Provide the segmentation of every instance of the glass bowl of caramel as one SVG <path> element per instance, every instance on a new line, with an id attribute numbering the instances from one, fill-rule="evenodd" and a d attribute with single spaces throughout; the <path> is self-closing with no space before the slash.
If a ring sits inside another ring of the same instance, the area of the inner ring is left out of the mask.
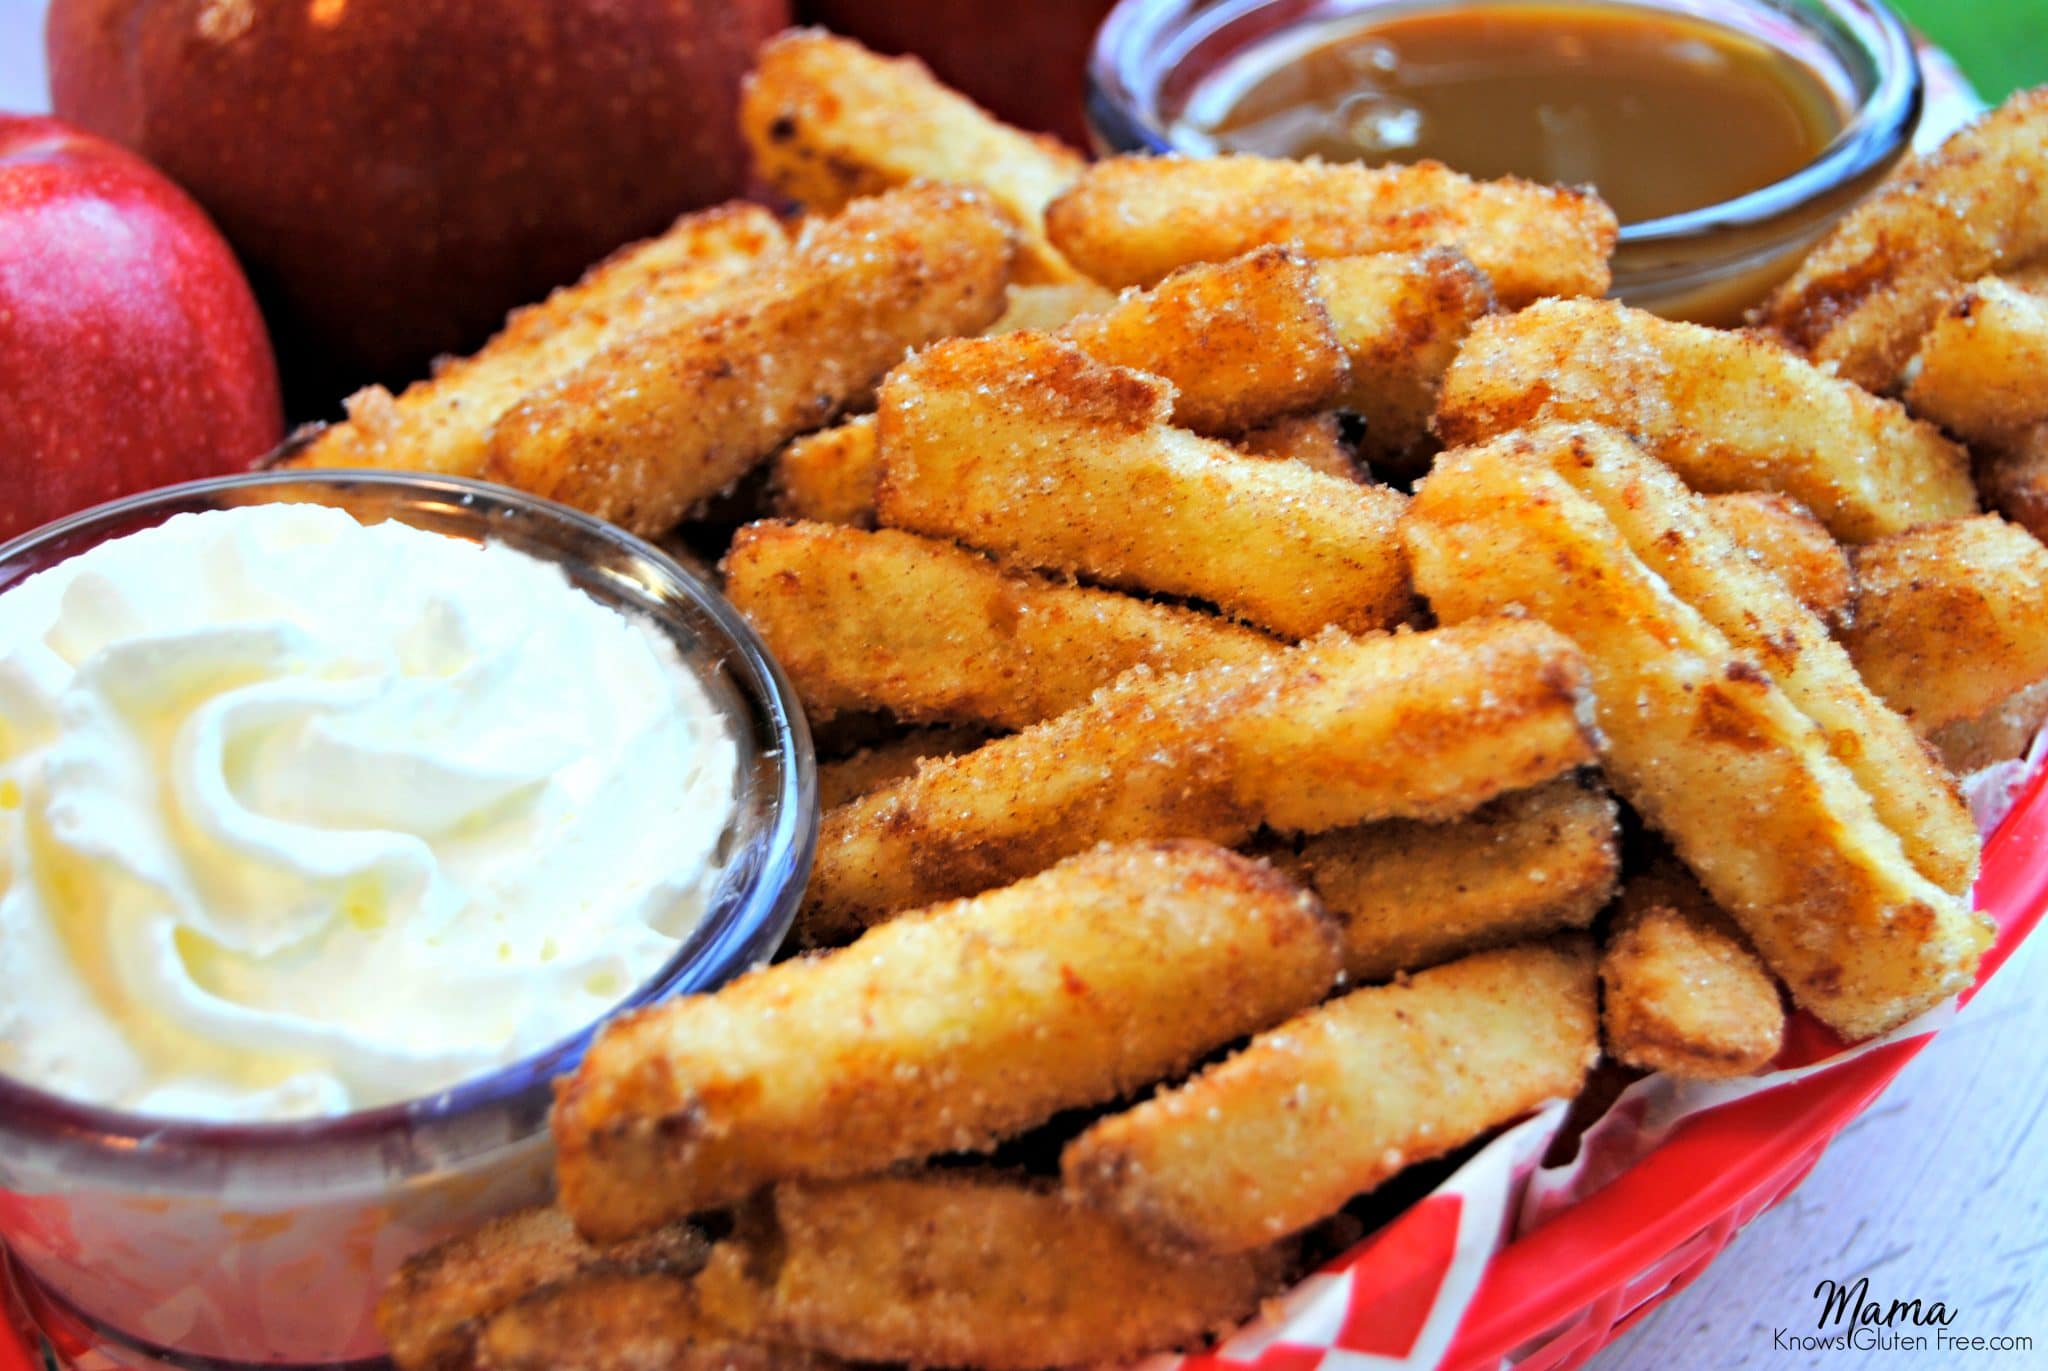
<path id="1" fill-rule="evenodd" d="M 486 483 L 396 472 L 251 473 L 172 487 L 90 510 L 0 547 L 0 595 L 32 592 L 31 582 L 100 553 L 210 519 L 285 508 L 322 529 L 439 538 L 492 558 L 493 584 L 507 584 L 512 558 L 652 645 L 652 682 L 686 677 L 729 746 L 731 784 L 707 847 L 691 922 L 652 960 L 567 1029 L 437 1087 L 321 1114 L 236 1116 L 96 1103 L 0 1069 L 0 1317 L 24 1324 L 52 1364 L 86 1368 L 384 1366 L 373 1312 L 386 1278 L 407 1255 L 501 1213 L 545 1200 L 553 1187 L 549 1119 L 554 1079 L 574 1066 L 608 1014 L 712 988 L 773 956 L 792 919 L 807 876 L 819 819 L 809 733 L 792 687 L 735 609 L 704 581 L 650 545 L 576 511 Z M 204 563 L 204 576 L 156 578 L 171 587 L 127 585 L 134 606 L 168 608 L 229 576 L 278 564 L 226 557 Z M 453 624 L 433 642 L 397 635 L 419 664 L 408 689 L 454 675 L 446 651 L 464 632 Z M 510 639 L 547 642 L 541 600 L 523 580 L 505 594 Z M 434 626 L 394 592 L 362 599 L 364 618 Z M 101 562 L 96 588 L 75 580 L 67 598 L 105 623 L 112 564 Z M 0 691 L 0 754 L 19 755 L 18 697 Z M 331 564 L 389 590 L 406 575 L 356 558 Z M 449 994 L 460 978 L 491 959 L 467 954 L 429 994 Z M 551 684 L 623 657 L 559 660 Z M 136 623 L 153 648 L 171 629 L 165 613 Z M 249 592 L 256 602 L 293 592 L 280 575 Z M 593 713 L 630 704 L 614 690 L 593 690 Z M 475 846 L 494 810 L 460 827 L 460 841 Z M 546 832 L 524 824 L 509 831 L 537 848 Z M 487 761 L 500 762 L 503 732 L 488 735 Z M 562 919 L 588 918 L 591 911 L 563 899 Z M 681 860 L 655 852 L 660 880 Z M 586 765 L 586 758 L 547 763 L 560 774 Z M 564 695 L 544 694 L 541 703 L 567 713 Z M 370 793 L 379 778 L 359 775 L 349 785 Z M 363 792 L 334 802 L 362 809 Z M 490 669 L 460 679 L 487 683 Z"/>
<path id="2" fill-rule="evenodd" d="M 1877 0 L 1510 0 L 1123 0 L 1102 26 L 1090 60 L 1087 116 L 1099 152 L 1254 153 L 1383 164 L 1433 159 L 1480 178 L 1516 175 L 1545 183 L 1595 185 L 1621 219 L 1612 294 L 1666 316 L 1722 325 L 1737 324 L 1836 219 L 1874 187 L 1909 149 L 1924 93 L 1912 36 L 1893 12 Z"/>

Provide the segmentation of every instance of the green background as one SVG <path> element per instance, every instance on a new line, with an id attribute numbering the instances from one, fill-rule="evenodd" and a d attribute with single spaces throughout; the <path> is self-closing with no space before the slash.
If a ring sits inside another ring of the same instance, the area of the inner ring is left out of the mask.
<path id="1" fill-rule="evenodd" d="M 2048 83 L 2048 0 L 1893 0 L 1894 7 L 1933 41 L 1948 51 L 1956 60 L 1982 97 L 1993 104 L 2018 87 Z"/>

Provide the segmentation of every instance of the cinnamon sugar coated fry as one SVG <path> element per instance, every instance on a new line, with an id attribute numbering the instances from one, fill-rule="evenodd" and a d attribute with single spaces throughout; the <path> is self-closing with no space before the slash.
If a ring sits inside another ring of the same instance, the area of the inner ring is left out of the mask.
<path id="1" fill-rule="evenodd" d="M 1020 728 L 1087 703 L 1095 691 L 1137 664 L 1168 674 L 1228 661 L 1251 667 L 1282 650 L 1282 643 L 1216 617 L 998 568 L 986 559 L 951 545 L 892 530 L 866 531 L 815 524 L 761 523 L 741 529 L 724 563 L 727 593 L 789 673 L 810 716 L 823 720 L 842 710 L 880 709 L 909 721 L 978 723 L 1002 730 Z"/>
<path id="2" fill-rule="evenodd" d="M 1354 983 L 1381 981 L 1475 951 L 1567 929 L 1586 928 L 1612 895 L 1620 866 L 1616 807 L 1612 797 L 1573 778 L 1502 796 L 1463 818 L 1434 823 L 1396 819 L 1322 834 L 1304 841 L 1297 852 L 1284 845 L 1266 854 L 1269 860 L 1317 894 L 1343 931 L 1346 976 Z"/>
<path id="3" fill-rule="evenodd" d="M 1760 321 L 1840 375 L 1874 391 L 1888 390 L 1944 307 L 1966 283 L 2048 253 L 2048 88 L 2017 93 L 2000 108 L 1952 136 L 1929 156 L 1912 158 L 1868 199 L 1844 217 L 1759 312 Z"/>
<path id="4" fill-rule="evenodd" d="M 1045 238 L 1043 208 L 1081 173 L 1083 159 L 1055 139 L 1007 127 L 940 82 L 915 58 L 885 58 L 819 29 L 788 31 L 763 47 L 743 92 L 739 121 L 762 179 L 811 210 L 829 212 L 860 196 L 871 195 L 917 180 L 974 185 L 984 188 L 1019 227 L 1019 280 L 1031 282 L 1068 282 L 1078 276 Z"/>
<path id="5" fill-rule="evenodd" d="M 1577 938 L 1477 954 L 1387 986 L 1361 989 L 1288 1020 L 1224 1062 L 1128 1111 L 1099 1121 L 1066 1149 L 1061 1165 L 1069 1193 L 1115 1216 L 1157 1251 L 1225 1254 L 1255 1250 L 1327 1216 L 1414 1162 L 1441 1155 L 1550 1099 L 1572 1096 L 1599 1055 L 1593 954 L 1588 940 Z"/>
<path id="6" fill-rule="evenodd" d="M 1101 840 L 1184 837 L 1239 844 L 1261 826 L 1313 833 L 1388 817 L 1448 819 L 1595 759 L 1582 663 L 1570 643 L 1538 625 L 1502 622 L 1354 640 L 1338 636 L 1280 654 L 1255 670 L 1226 665 L 1169 678 L 1134 672 L 1079 709 L 963 755 L 926 765 L 913 777 L 827 815 L 798 927 L 812 941 L 831 941 L 910 907 L 1004 885 Z"/>
<path id="7" fill-rule="evenodd" d="M 1777 986 L 1738 928 L 1688 873 L 1668 859 L 1629 881 L 1601 951 L 1602 1025 L 1607 1052 L 1632 1066 L 1697 1080 L 1749 1075 L 1766 1068 L 1782 1047 L 1785 1016 Z"/>
<path id="8" fill-rule="evenodd" d="M 829 422 L 844 406 L 864 396 L 907 349 L 982 327 L 1001 311 L 1013 242 L 1008 223 L 983 193 L 955 188 L 915 186 L 852 203 L 832 218 L 807 221 L 790 252 L 718 295 L 712 306 L 622 342 L 561 383 L 523 400 L 493 428 L 488 476 L 648 534 L 667 530 L 695 504 L 722 491 L 788 439 Z"/>
<path id="9" fill-rule="evenodd" d="M 1266 866 L 1204 844 L 1183 842 L 1096 849 L 1001 891 L 899 918 L 839 951 L 762 969 L 714 992 L 615 1018 L 558 1095 L 554 1121 L 562 1202 L 586 1234 L 612 1240 L 705 1208 L 734 1202 L 775 1179 L 848 1177 L 940 1151 L 982 1149 L 1063 1109 L 1110 1100 L 1321 998 L 1339 971 L 1336 931 L 1313 899 Z"/>
<path id="10" fill-rule="evenodd" d="M 534 1292 L 491 1317 L 477 1338 L 475 1371 L 822 1371 L 838 1364 L 831 1359 L 793 1347 L 745 1340 L 702 1312 L 691 1281 L 666 1274 L 605 1273 L 585 1277 Z"/>
<path id="11" fill-rule="evenodd" d="M 1879 822 L 1870 797 L 1829 751 L 1825 737 L 1765 673 L 1643 563 L 1599 506 L 1511 440 L 1445 454 L 1422 485 L 1403 529 L 1419 585 L 1439 617 L 1451 623 L 1514 605 L 1568 635 L 1589 657 L 1608 778 L 1649 824 L 1665 833 L 1686 863 L 1738 922 L 1802 1005 L 1845 1034 L 1862 1037 L 1893 1026 L 1969 984 L 1990 934 L 1987 922 L 1913 868 L 1896 833 Z"/>
<path id="12" fill-rule="evenodd" d="M 1911 409 L 1970 442 L 1994 443 L 2048 420 L 2048 297 L 1990 276 L 1961 291 L 1928 331 L 1917 351 L 1904 397 Z"/>
<path id="13" fill-rule="evenodd" d="M 1046 211 L 1047 232 L 1061 251 L 1087 275 L 1110 286 L 1150 285 L 1180 266 L 1231 258 L 1256 247 L 1278 244 L 1316 258 L 1457 248 L 1486 274 L 1502 303 L 1514 309 L 1546 295 L 1598 295 L 1606 291 L 1617 225 L 1612 211 L 1590 190 L 1547 187 L 1515 178 L 1479 182 L 1433 162 L 1371 168 L 1234 155 L 1209 158 L 1132 156 L 1096 161 Z"/>
<path id="14" fill-rule="evenodd" d="M 1393 526 L 1405 498 L 1386 487 L 1363 486 L 1289 464 L 1254 461 L 1170 425 L 1173 388 L 1155 377 L 1099 363 L 1054 336 L 1025 333 L 936 345 L 894 370 L 882 388 L 879 432 L 883 469 L 877 504 L 881 523 L 938 538 L 954 538 L 1012 563 L 1087 576 L 1120 587 L 1196 597 L 1282 637 L 1305 639 L 1331 623 L 1351 631 L 1386 627 L 1406 614 L 1411 597 Z"/>
<path id="15" fill-rule="evenodd" d="M 1339 415 L 1325 413 L 1284 418 L 1244 433 L 1233 446 L 1247 455 L 1271 459 L 1299 461 L 1311 469 L 1343 480 L 1366 481 L 1371 480 L 1344 439 Z"/>
<path id="16" fill-rule="evenodd" d="M 1290 1272 L 1285 1247 L 1220 1258 L 1178 1258 L 1151 1253 L 1130 1238 L 1114 1220 L 1034 1183 L 971 1171 L 947 1171 L 828 1184 L 784 1184 L 775 1188 L 759 1215 L 719 1246 L 701 1284 L 705 1303 L 730 1323 L 824 1349 L 848 1359 L 929 1366 L 970 1365 L 1001 1371 L 1121 1363 L 1143 1352 L 1190 1346 L 1247 1318 Z"/>
<path id="17" fill-rule="evenodd" d="M 1777 491 L 1801 500 L 1839 539 L 1858 543 L 1923 522 L 1977 512 L 1965 452 L 1931 426 L 1761 338 L 1662 319 L 1609 301 L 1546 301 L 1519 313 L 1480 320 L 1446 376 L 1436 421 L 1446 444 L 1476 443 L 1527 425 L 1550 421 L 1590 421 L 1622 430 L 1701 492 Z"/>
<path id="18" fill-rule="evenodd" d="M 1853 617 L 1855 586 L 1847 552 L 1803 506 L 1786 495 L 1758 492 L 1738 492 L 1707 497 L 1707 515 L 1754 560 L 1778 577 L 1802 604 L 1832 629 L 1845 628 Z"/>
<path id="19" fill-rule="evenodd" d="M 841 759 L 818 764 L 819 808 L 827 811 L 915 774 L 920 763 L 929 758 L 948 757 L 972 750 L 989 740 L 986 730 L 965 726 L 914 729 L 899 738 L 865 747 Z"/>
<path id="20" fill-rule="evenodd" d="M 772 476 L 776 511 L 788 517 L 866 528 L 874 527 L 874 496 L 881 469 L 877 438 L 877 419 L 868 413 L 791 441 L 775 458 Z"/>

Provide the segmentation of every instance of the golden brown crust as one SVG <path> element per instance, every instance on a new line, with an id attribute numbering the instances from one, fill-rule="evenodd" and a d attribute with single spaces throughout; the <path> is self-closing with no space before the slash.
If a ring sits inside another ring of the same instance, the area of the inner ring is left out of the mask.
<path id="1" fill-rule="evenodd" d="M 1436 424 L 1449 445 L 1477 443 L 1524 426 L 1551 421 L 1587 421 L 1622 430 L 1701 492 L 1778 491 L 1800 500 L 1842 541 L 1861 542 L 1929 520 L 1964 516 L 1977 511 L 1965 452 L 1931 426 L 1759 337 L 1670 321 L 1608 301 L 1547 301 L 1516 314 L 1480 320 L 1445 378 Z"/>
<path id="2" fill-rule="evenodd" d="M 1957 291 L 1970 281 L 2048 253 L 2048 160 L 2041 151 L 2048 140 L 2048 88 L 2018 93 L 1997 110 L 1954 135 L 1930 156 L 1912 160 L 1865 202 L 1845 216 L 1758 313 L 1760 320 L 1817 361 L 1832 365 L 1838 374 L 1874 391 L 1888 391 L 1920 339 Z"/>
<path id="3" fill-rule="evenodd" d="M 1079 349 L 1046 334 L 939 343 L 897 368 L 883 385 L 880 409 L 881 482 L 877 504 L 882 524 L 973 545 L 1008 562 L 1089 577 L 1115 586 L 1199 598 L 1285 638 L 1306 638 L 1331 624 L 1356 632 L 1400 622 L 1412 600 L 1393 527 L 1405 497 L 1384 487 L 1358 485 L 1292 464 L 1249 461 L 1230 448 L 1170 426 L 1172 387 L 1154 377 L 1096 362 Z"/>
<path id="4" fill-rule="evenodd" d="M 1313 898 L 1264 865 L 1205 844 L 1184 842 L 1098 848 L 1006 889 L 899 918 L 835 953 L 778 963 L 721 989 L 616 1018 L 558 1094 L 554 1122 L 562 1202 L 586 1233 L 616 1239 L 677 1216 L 736 1201 L 775 1179 L 848 1177 L 941 1151 L 983 1149 L 1064 1109 L 1111 1100 L 1321 998 L 1339 971 L 1336 931 Z"/>
<path id="5" fill-rule="evenodd" d="M 1349 481 L 1371 481 L 1370 476 L 1343 437 L 1341 418 L 1336 414 L 1328 412 L 1280 419 L 1243 434 L 1233 445 L 1244 455 L 1274 460 L 1296 460 L 1318 472 Z"/>
<path id="6" fill-rule="evenodd" d="M 1602 1028 L 1608 1054 L 1636 1067 L 1694 1079 L 1716 1079 L 1752 1074 L 1768 1066 L 1782 1048 L 1785 1016 L 1778 986 L 1733 921 L 1677 862 L 1668 859 L 1628 883 L 1601 952 Z"/>
<path id="7" fill-rule="evenodd" d="M 1144 1353 L 1190 1347 L 1250 1316 L 1290 1272 L 1290 1252 L 1283 1248 L 1224 1258 L 1171 1258 L 1147 1252 L 1110 1219 L 1033 1183 L 955 1170 L 869 1179 L 833 1185 L 782 1185 L 773 1192 L 770 1214 L 720 1246 L 702 1281 L 704 1302 L 723 1315 L 850 1359 L 1019 1371 L 1066 1366 L 1120 1364 Z"/>
<path id="8" fill-rule="evenodd" d="M 1086 316 L 1100 313 L 1116 306 L 1119 294 L 1092 282 L 1076 281 L 1056 284 L 1010 284 L 1004 313 L 983 331 L 983 336 L 996 336 L 1006 333 L 1029 330 L 1049 331 L 1057 330 Z"/>
<path id="9" fill-rule="evenodd" d="M 1156 1251 L 1224 1254 L 1253 1250 L 1308 1226 L 1417 1161 L 1441 1155 L 1546 1101 L 1575 1094 L 1599 1054 L 1594 959 L 1589 939 L 1578 937 L 1477 954 L 1390 985 L 1359 990 L 1304 1013 L 1257 1037 L 1245 1049 L 1180 1086 L 1093 1125 L 1065 1149 L 1061 1167 L 1069 1193 L 1115 1216 Z"/>
<path id="10" fill-rule="evenodd" d="M 742 1339 L 701 1311 L 690 1281 L 673 1274 L 612 1273 L 589 1275 L 535 1291 L 489 1318 L 477 1338 L 475 1371 L 821 1371 L 836 1364 L 832 1359 L 790 1347 Z"/>
<path id="11" fill-rule="evenodd" d="M 545 302 L 514 311 L 503 330 L 473 356 L 441 362 L 431 377 L 414 383 L 397 397 L 375 385 L 348 398 L 348 420 L 325 428 L 281 465 L 292 467 L 373 467 L 475 477 L 485 474 L 491 433 L 498 420 L 528 396 L 546 389 L 638 333 L 704 306 L 722 290 L 786 252 L 789 243 L 777 219 L 759 206 L 732 204 L 684 216 L 661 236 L 622 249 L 591 269 L 574 285 L 557 290 Z"/>
<path id="12" fill-rule="evenodd" d="M 1737 919 L 1801 1004 L 1846 1035 L 1881 1032 L 1969 984 L 1990 933 L 1986 922 L 1919 873 L 1816 727 L 1767 676 L 1640 560 L 1601 508 L 1552 470 L 1505 442 L 1444 454 L 1421 487 L 1403 532 L 1419 582 L 1439 617 L 1450 623 L 1515 605 L 1570 636 L 1589 655 L 1609 780 L 1650 824 L 1664 832 L 1690 868 Z"/>
<path id="13" fill-rule="evenodd" d="M 1347 977 L 1354 983 L 1372 983 L 1484 949 L 1555 932 L 1587 927 L 1614 892 L 1619 866 L 1616 805 L 1603 789 L 1569 778 L 1500 797 L 1463 818 L 1437 823 L 1397 820 L 1333 831 L 1268 853 L 1268 859 L 1316 893 L 1343 929 Z"/>
<path id="14" fill-rule="evenodd" d="M 1149 372 L 1173 384 L 1173 423 L 1198 433 L 1236 434 L 1284 415 L 1327 407 L 1343 395 L 1351 379 L 1350 364 L 1318 289 L 1318 277 L 1306 261 L 1278 248 L 1261 248 L 1225 262 L 1193 265 L 1171 274 L 1149 290 L 1128 293 L 1112 307 L 1066 324 L 1058 335 L 1101 363 Z"/>
<path id="15" fill-rule="evenodd" d="M 1501 440 L 1504 449 L 1549 466 L 1597 505 L 1641 563 L 1721 633 L 1735 652 L 1758 667 L 1819 730 L 1831 754 L 1870 798 L 1877 818 L 1897 835 L 1909 860 L 1922 875 L 1952 895 L 1965 895 L 1976 879 L 1980 834 L 1949 775 L 1907 722 L 1868 687 L 1848 654 L 1778 579 L 1753 563 L 1671 471 L 1608 430 L 1553 426 Z"/>
<path id="16" fill-rule="evenodd" d="M 492 1315 L 534 1292 L 598 1273 L 663 1273 L 680 1279 L 701 1266 L 710 1248 L 699 1232 L 683 1225 L 660 1228 L 619 1248 L 597 1248 L 579 1237 L 567 1216 L 557 1208 L 533 1208 L 501 1218 L 409 1259 L 392 1278 L 377 1308 L 378 1327 L 401 1371 L 470 1371 L 477 1335 Z"/>
<path id="17" fill-rule="evenodd" d="M 915 57 L 884 58 L 851 41 L 815 28 L 788 31 L 764 45 L 743 90 L 739 120 L 762 180 L 814 211 L 833 212 L 852 200 L 919 180 L 979 186 L 987 191 L 1019 227 L 1018 279 L 1029 282 L 1070 282 L 1078 276 L 1046 239 L 1043 208 L 1081 173 L 1084 160 L 1057 140 L 1008 127 L 939 81 Z"/>
<path id="18" fill-rule="evenodd" d="M 2048 541 L 2048 424 L 2042 424 L 1977 452 L 1973 474 L 1987 504 L 2041 540 Z"/>
<path id="19" fill-rule="evenodd" d="M 1855 585 L 1847 552 L 1805 507 L 1787 495 L 1763 492 L 1736 492 L 1707 497 L 1706 508 L 1709 517 L 1753 559 L 1778 577 L 1803 605 L 1831 628 L 1839 631 L 1853 620 Z"/>
<path id="20" fill-rule="evenodd" d="M 1961 777 L 1994 764 L 2022 757 L 2044 725 L 2048 725 L 2048 681 L 2040 682 L 2007 697 L 1976 717 L 1957 721 L 1932 731 L 1929 740 L 1953 772 Z"/>
<path id="21" fill-rule="evenodd" d="M 1282 245 L 1316 258 L 1455 247 L 1485 272 L 1501 302 L 1514 309 L 1546 295 L 1600 295 L 1606 290 L 1617 227 L 1613 213 L 1591 190 L 1546 187 L 1514 179 L 1478 182 L 1433 162 L 1375 168 L 1233 155 L 1210 158 L 1133 156 L 1097 161 L 1046 210 L 1048 234 L 1069 260 L 1094 279 L 1116 286 L 1149 284 L 1190 263 L 1221 261 L 1259 246 Z"/>
<path id="22" fill-rule="evenodd" d="M 828 811 L 914 774 L 925 759 L 953 756 L 973 750 L 989 740 L 987 731 L 966 726 L 914 729 L 897 738 L 865 747 L 846 757 L 818 764 L 819 809 Z"/>
<path id="23" fill-rule="evenodd" d="M 906 780 L 827 815 L 799 928 L 814 941 L 830 941 L 900 910 L 1005 884 L 1099 841 L 1188 836 L 1239 844 L 1261 825 L 1311 833 L 1388 817 L 1451 818 L 1507 791 L 1526 788 L 1593 759 L 1582 668 L 1570 643 L 1536 625 L 1499 622 L 1460 629 L 1325 641 L 1285 652 L 1257 670 L 1227 665 L 1169 678 L 1135 671 L 1084 707 L 958 757 L 931 763 Z"/>
<path id="24" fill-rule="evenodd" d="M 1972 443 L 1998 443 L 2048 420 L 2048 296 L 1990 276 L 1960 291 L 1920 342 L 1904 395 L 1909 408 Z"/>
<path id="25" fill-rule="evenodd" d="M 1278 641 L 1210 615 L 999 568 L 985 558 L 956 546 L 893 530 L 865 531 L 820 524 L 758 523 L 741 529 L 725 560 L 726 592 L 790 675 L 811 718 L 826 719 L 843 710 L 885 710 L 906 721 L 974 723 L 1005 731 L 1020 728 L 1087 703 L 1094 692 L 1137 664 L 1168 674 L 1228 661 L 1252 666 L 1283 649 Z"/>
<path id="26" fill-rule="evenodd" d="M 2048 676 L 2048 550 L 2029 533 L 1994 514 L 1918 528 L 1859 549 L 1855 562 L 1861 591 L 1859 616 L 1844 640 L 1869 686 L 1912 721 L 1924 736 L 1948 724 L 1982 715 L 2006 698 Z"/>
<path id="27" fill-rule="evenodd" d="M 718 295 L 709 307 L 640 333 L 594 358 L 578 372 L 521 401 L 493 429 L 488 473 L 492 478 L 580 508 L 643 534 L 665 531 L 694 505 L 721 491 L 791 437 L 831 420 L 842 408 L 864 396 L 908 348 L 981 328 L 1001 311 L 1013 242 L 1007 221 L 980 191 L 915 185 L 852 204 L 832 218 L 809 220 L 792 251 Z"/>
<path id="28" fill-rule="evenodd" d="M 786 517 L 865 528 L 875 526 L 874 494 L 881 467 L 875 414 L 855 416 L 837 425 L 790 441 L 774 458 L 771 475 L 775 511 Z"/>

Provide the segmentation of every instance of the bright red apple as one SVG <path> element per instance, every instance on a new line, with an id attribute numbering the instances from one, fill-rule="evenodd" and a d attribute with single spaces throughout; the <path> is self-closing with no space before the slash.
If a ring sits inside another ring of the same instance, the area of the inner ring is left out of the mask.
<path id="1" fill-rule="evenodd" d="M 201 210 L 168 179 L 128 152 L 52 119 L 0 115 L 0 539 L 115 496 L 245 466 L 278 442 L 283 426 L 275 365 L 258 308 L 232 252 Z"/>

